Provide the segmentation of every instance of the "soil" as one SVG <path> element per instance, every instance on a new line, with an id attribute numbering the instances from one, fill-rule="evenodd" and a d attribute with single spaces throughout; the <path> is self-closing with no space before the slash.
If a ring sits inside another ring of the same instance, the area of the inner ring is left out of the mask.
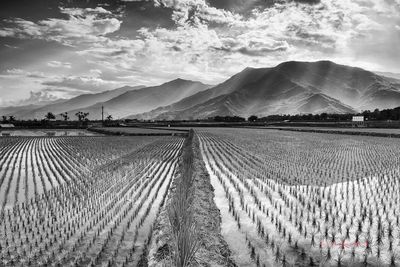
<path id="1" fill-rule="evenodd" d="M 192 146 L 194 156 L 193 163 L 193 183 L 191 191 L 193 192 L 192 199 L 192 208 L 200 245 L 196 255 L 196 263 L 191 266 L 236 266 L 231 257 L 231 252 L 227 244 L 221 234 L 221 217 L 220 212 L 214 201 L 214 189 L 211 184 L 210 179 L 200 152 L 198 136 L 194 136 Z M 152 240 L 149 247 L 148 266 L 172 266 L 171 256 L 173 239 L 167 212 L 167 208 L 175 191 L 177 181 L 179 181 L 180 171 L 177 171 L 166 202 L 155 225 Z"/>

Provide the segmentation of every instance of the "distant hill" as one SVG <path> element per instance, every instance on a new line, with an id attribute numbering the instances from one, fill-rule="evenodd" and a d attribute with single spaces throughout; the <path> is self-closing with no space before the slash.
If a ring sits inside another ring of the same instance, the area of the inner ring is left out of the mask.
<path id="1" fill-rule="evenodd" d="M 392 108 L 398 106 L 400 102 L 400 84 L 394 79 L 390 79 L 362 69 L 336 64 L 329 61 L 307 62 L 298 62 L 292 61 L 280 64 L 273 68 L 247 68 L 224 82 L 203 92 L 199 93 L 167 106 L 157 108 L 149 112 L 129 117 L 143 119 L 185 119 L 204 118 L 214 116 L 248 116 L 252 115 L 265 116 L 274 114 L 329 113 L 350 113 L 362 110 L 380 108 Z"/>
<path id="2" fill-rule="evenodd" d="M 2 113 L 2 109 L 0 109 L 0 116 L 7 111 L 9 112 L 3 115 L 13 115 L 19 119 L 42 119 L 48 112 L 52 112 L 56 115 L 74 109 L 80 109 L 89 106 L 93 105 L 99 102 L 103 102 L 111 99 L 129 91 L 136 90 L 144 88 L 144 86 L 138 86 L 134 87 L 127 86 L 113 90 L 110 90 L 98 93 L 90 94 L 83 94 L 73 98 L 66 100 L 60 101 L 62 102 L 57 101 L 47 105 L 35 105 L 16 107 L 10 107 Z M 70 113 L 71 120 L 74 115 Z"/>
<path id="3" fill-rule="evenodd" d="M 158 86 L 148 87 L 138 90 L 130 91 L 104 102 L 99 102 L 93 105 L 84 108 L 80 108 L 79 111 L 88 112 L 90 113 L 89 119 L 99 119 L 101 115 L 100 111 L 102 106 L 104 107 L 106 115 L 111 114 L 115 118 L 121 118 L 133 114 L 137 114 L 149 111 L 158 107 L 168 105 L 202 91 L 211 86 L 199 82 L 195 82 L 181 79 L 177 79 Z M 75 113 L 79 109 L 69 109 L 70 113 Z"/>
<path id="4" fill-rule="evenodd" d="M 28 105 L 14 106 L 0 107 L 0 116 L 13 116 L 17 118 L 24 118 L 25 115 L 28 114 L 34 110 L 43 107 L 43 105 L 33 104 Z"/>

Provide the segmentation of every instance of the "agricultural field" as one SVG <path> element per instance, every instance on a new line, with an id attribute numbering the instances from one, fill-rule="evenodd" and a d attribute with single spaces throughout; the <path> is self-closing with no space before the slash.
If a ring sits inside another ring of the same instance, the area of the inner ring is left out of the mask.
<path id="1" fill-rule="evenodd" d="M 114 137 L 89 136 L 85 137 L 0 137 L 0 155 L 1 202 L 0 221 L 0 266 L 44 266 L 48 265 L 69 266 L 136 266 L 145 259 L 147 244 L 152 233 L 152 227 L 169 191 L 184 138 L 176 137 Z"/>
<path id="2" fill-rule="evenodd" d="M 363 127 L 355 128 L 357 127 L 351 128 L 345 128 L 317 127 L 308 127 L 286 126 L 281 126 L 279 127 L 264 127 L 267 129 L 274 129 L 291 130 L 295 131 L 314 132 L 327 133 L 340 134 L 363 135 L 370 136 L 393 137 L 400 137 L 400 128 L 361 128 Z"/>
<path id="3" fill-rule="evenodd" d="M 272 130 L 238 129 L 198 129 L 201 152 L 215 192 L 215 202 L 221 213 L 221 232 L 229 246 L 234 260 L 238 266 L 394 266 L 399 266 L 400 244 L 400 144 L 397 139 L 374 137 L 292 132 Z"/>
<path id="4" fill-rule="evenodd" d="M 161 135 L 159 136 L 168 135 L 186 135 L 186 133 L 190 130 L 185 131 L 181 131 L 165 127 L 166 128 L 150 128 L 130 127 L 107 127 L 103 128 L 97 128 L 93 129 L 94 131 L 99 132 L 103 132 L 108 134 L 129 135 L 135 136 L 136 135 L 155 135 L 153 136 Z"/>
<path id="5" fill-rule="evenodd" d="M 74 130 L 76 129 L 71 130 L 67 129 L 61 130 L 55 130 L 49 129 L 45 130 L 41 129 L 34 129 L 30 130 L 0 130 L 0 136 L 97 136 L 100 134 L 90 132 L 85 130 Z"/>
<path id="6" fill-rule="evenodd" d="M 266 129 L 236 128 L 196 128 L 178 136 L 34 136 L 0 137 L 0 266 L 244 266 L 400 266 L 400 142 L 395 138 L 300 132 Z M 159 130 L 151 129 L 149 134 Z"/>

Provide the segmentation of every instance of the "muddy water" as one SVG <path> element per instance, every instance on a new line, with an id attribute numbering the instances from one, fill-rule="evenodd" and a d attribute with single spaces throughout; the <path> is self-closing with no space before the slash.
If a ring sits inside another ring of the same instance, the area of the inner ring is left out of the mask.
<path id="1" fill-rule="evenodd" d="M 214 189 L 214 193 L 215 195 L 214 200 L 221 214 L 221 233 L 225 240 L 227 242 L 232 253 L 232 257 L 235 262 L 238 266 L 256 266 L 256 264 L 251 258 L 250 253 L 248 248 L 245 234 L 240 231 L 237 226 L 236 222 L 233 217 L 229 212 L 229 202 L 225 196 L 225 192 L 217 177 L 215 176 L 211 170 L 210 164 L 206 156 L 202 145 L 200 145 L 203 158 L 208 172 L 210 176 L 211 183 Z"/>
<path id="2" fill-rule="evenodd" d="M 107 230 L 109 231 L 108 227 L 105 228 L 95 245 L 89 245 L 87 248 L 87 258 L 93 258 L 99 253 L 102 246 L 106 242 L 106 249 L 102 252 L 102 256 L 98 265 L 103 267 L 110 259 L 112 253 L 117 253 L 115 256 L 116 266 L 121 266 L 127 258 L 129 262 L 128 266 L 136 266 L 141 257 L 144 248 L 144 244 L 149 234 L 153 222 L 163 195 L 172 178 L 173 171 L 176 164 L 176 159 L 175 160 L 166 162 L 161 161 L 156 164 L 152 165 L 150 172 L 144 173 L 141 177 L 142 183 L 150 177 L 157 181 L 153 186 L 151 182 L 147 185 L 143 184 L 140 188 L 131 188 L 120 201 L 126 202 L 124 206 L 128 205 L 129 199 L 136 199 L 134 204 L 133 208 L 129 210 L 127 215 L 123 217 L 122 221 L 118 223 L 115 221 L 110 222 L 109 225 L 117 223 L 118 227 L 114 230 L 112 239 L 105 242 Z M 135 207 L 142 202 L 143 203 L 134 219 L 131 223 L 129 228 L 125 229 L 130 216 L 136 209 Z M 137 239 L 135 239 L 135 230 L 141 220 L 145 214 L 148 207 L 151 207 L 149 212 L 142 225 L 138 228 Z M 116 237 L 120 238 L 124 231 L 126 233 L 119 247 L 116 247 L 117 243 Z M 171 157 L 175 158 L 180 150 L 169 152 Z M 136 249 L 130 257 L 131 252 L 132 246 Z M 160 190 L 156 196 L 156 190 L 160 185 Z M 130 192 L 134 192 L 136 194 L 129 197 Z M 155 196 L 154 202 L 151 198 Z M 166 179 L 163 181 L 164 176 Z"/>
<path id="3" fill-rule="evenodd" d="M 30 140 L 26 142 L 25 142 L 21 149 L 17 154 L 17 158 L 15 159 L 15 163 L 13 167 L 13 171 L 9 178 L 11 180 L 9 183 L 8 195 L 6 201 L 6 206 L 10 208 L 14 206 L 18 199 L 18 197 L 21 193 L 22 192 L 23 194 L 22 188 L 20 185 L 22 178 L 21 180 L 22 172 L 22 167 L 24 163 L 24 156 L 31 142 Z"/>
<path id="4" fill-rule="evenodd" d="M 56 136 L 98 136 L 103 134 L 101 134 L 95 133 L 84 130 L 0 130 L 0 137 L 5 136 L 49 136 L 47 137 Z"/>
<path id="5" fill-rule="evenodd" d="M 163 197 L 165 192 L 173 177 L 173 173 L 175 169 L 177 162 L 175 159 L 173 163 L 168 163 L 164 169 L 162 174 L 160 178 L 160 183 L 164 176 L 168 177 L 163 183 L 157 196 L 153 203 L 149 201 L 155 192 L 149 196 L 149 200 L 145 202 L 145 207 L 151 205 L 152 207 L 141 228 L 138 234 L 138 238 L 135 244 L 138 248 L 134 255 L 138 255 L 132 257 L 136 260 L 132 263 L 135 265 L 138 264 L 138 260 L 140 259 L 140 255 L 143 254 L 143 250 L 152 226 L 156 218 L 157 213 Z M 154 189 L 158 187 L 159 183 L 154 187 Z M 142 217 L 140 213 L 138 217 Z"/>
<path id="6" fill-rule="evenodd" d="M 12 180 L 10 180 L 14 174 L 16 163 L 23 147 L 24 147 L 25 143 L 21 142 L 11 150 L 9 152 L 8 156 L 4 157 L 5 161 L 3 158 L 3 164 L 0 173 L 0 181 L 1 179 L 2 183 L 0 186 L 0 193 L 1 209 L 5 208 L 6 209 L 11 208 L 11 207 L 7 202 L 8 195 L 7 188 L 8 190 Z"/>

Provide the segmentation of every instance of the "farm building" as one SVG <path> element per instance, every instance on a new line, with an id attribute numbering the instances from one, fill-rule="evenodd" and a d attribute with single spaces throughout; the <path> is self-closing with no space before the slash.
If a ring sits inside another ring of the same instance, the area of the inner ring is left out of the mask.
<path id="1" fill-rule="evenodd" d="M 364 126 L 365 119 L 364 116 L 353 116 L 352 119 L 352 125 L 353 127 L 357 127 Z"/>

